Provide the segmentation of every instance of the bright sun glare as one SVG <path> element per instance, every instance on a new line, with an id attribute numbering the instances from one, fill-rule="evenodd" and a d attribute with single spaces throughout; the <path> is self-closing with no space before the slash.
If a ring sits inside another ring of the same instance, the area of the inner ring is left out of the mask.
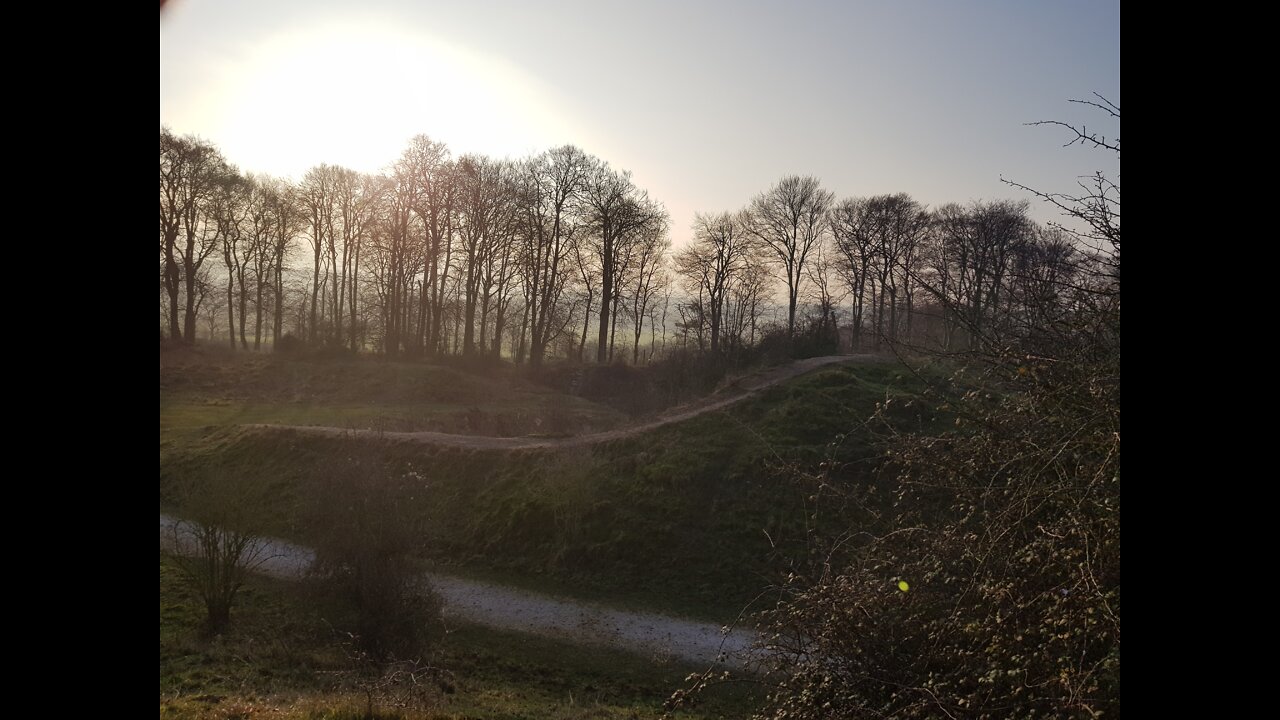
<path id="1" fill-rule="evenodd" d="M 270 37 L 226 73 L 223 95 L 210 110 L 220 115 L 220 145 L 246 169 L 295 176 L 323 161 L 371 173 L 395 161 L 413 135 L 423 133 L 447 143 L 456 153 L 479 152 L 495 156 L 519 156 L 563 140 L 570 133 L 551 112 L 546 97 L 523 72 L 499 60 L 479 56 L 429 37 L 372 24 L 329 24 Z"/>

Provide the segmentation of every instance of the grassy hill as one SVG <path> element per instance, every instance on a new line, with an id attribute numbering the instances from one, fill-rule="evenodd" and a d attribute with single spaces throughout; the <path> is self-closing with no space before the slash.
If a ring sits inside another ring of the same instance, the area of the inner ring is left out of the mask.
<path id="1" fill-rule="evenodd" d="M 916 383 L 892 363 L 829 367 L 769 389 L 726 410 L 599 445 L 558 450 L 484 451 L 437 447 L 374 437 L 319 437 L 288 430 L 238 428 L 237 421 L 332 424 L 332 417 L 352 418 L 351 408 L 392 408 L 403 417 L 456 417 L 458 403 L 432 404 L 435 399 L 464 398 L 482 412 L 512 417 L 531 407 L 574 407 L 581 424 L 620 422 L 616 411 L 535 388 L 508 370 L 498 381 L 446 367 L 353 361 L 333 364 L 238 358 L 227 366 L 202 362 L 191 373 L 177 362 L 162 370 L 161 501 L 173 501 L 172 487 L 197 475 L 247 478 L 272 488 L 274 533 L 305 541 L 310 533 L 308 509 L 324 480 L 347 471 L 373 477 L 395 486 L 400 506 L 425 521 L 421 556 L 457 572 L 611 603 L 726 621 L 804 554 L 804 533 L 819 499 L 805 475 L 826 459 L 839 465 L 846 483 L 867 480 L 876 455 L 870 431 L 862 426 L 880 401 L 916 391 Z M 226 413 L 202 410 L 201 398 L 228 402 Z M 894 414 L 900 424 L 921 422 L 909 406 Z"/>
<path id="2" fill-rule="evenodd" d="M 480 368 L 382 360 L 371 358 L 284 358 L 269 354 L 231 353 L 222 348 L 199 347 L 162 350 L 160 358 L 160 429 L 162 453 L 178 444 L 196 440 L 209 429 L 254 423 L 369 428 L 390 431 L 430 430 L 477 435 L 514 436 L 535 433 L 569 433 L 612 428 L 626 421 L 627 416 L 616 409 L 561 393 L 527 379 L 505 364 L 482 364 Z"/>

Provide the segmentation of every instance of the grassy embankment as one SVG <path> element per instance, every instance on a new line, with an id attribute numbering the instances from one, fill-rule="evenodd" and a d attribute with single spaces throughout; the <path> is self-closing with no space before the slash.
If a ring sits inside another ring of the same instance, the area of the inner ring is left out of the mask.
<path id="1" fill-rule="evenodd" d="M 347 361 L 306 367 L 260 359 L 261 366 L 232 378 L 176 379 L 185 373 L 162 370 L 161 417 L 161 495 L 173 483 L 199 473 L 247 476 L 273 486 L 275 533 L 306 542 L 306 511 L 315 479 L 345 464 L 357 463 L 387 477 L 413 477 L 417 491 L 404 499 L 431 527 L 420 552 L 446 570 L 546 591 L 725 622 L 731 619 L 802 552 L 813 487 L 797 481 L 796 469 L 811 470 L 826 456 L 849 464 L 841 475 L 855 482 L 868 475 L 875 455 L 870 432 L 860 426 L 881 400 L 918 389 L 898 365 L 887 363 L 826 368 L 768 390 L 730 408 L 632 437 L 594 446 L 559 450 L 485 451 L 447 448 L 370 438 L 316 437 L 285 430 L 236 429 L 238 422 L 334 424 L 332 417 L 352 418 L 353 408 L 392 408 L 408 417 L 458 418 L 458 405 L 429 405 L 434 394 L 469 393 L 479 413 L 516 414 L 529 405 L 576 408 L 579 427 L 618 422 L 611 410 L 580 400 L 521 387 L 513 373 L 496 381 L 447 368 Z M 903 424 L 919 422 L 914 407 L 904 407 L 894 415 Z M 195 402 L 200 397 L 229 399 L 210 412 Z M 499 392 L 502 382 L 516 392 Z"/>
<path id="2" fill-rule="evenodd" d="M 465 434 L 506 436 L 577 433 L 590 429 L 607 429 L 625 422 L 626 415 L 611 408 L 554 391 L 542 385 L 524 380 L 510 365 L 485 365 L 483 374 L 448 366 L 411 362 L 386 362 L 371 358 L 291 359 L 270 355 L 232 354 L 221 348 L 196 347 L 162 351 L 160 373 L 160 433 L 162 461 L 166 450 L 197 441 L 210 429 L 246 424 L 318 425 L 396 431 L 430 430 Z"/>

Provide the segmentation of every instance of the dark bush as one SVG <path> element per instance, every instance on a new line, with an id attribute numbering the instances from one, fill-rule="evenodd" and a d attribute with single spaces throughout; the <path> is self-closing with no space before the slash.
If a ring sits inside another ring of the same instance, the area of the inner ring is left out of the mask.
<path id="1" fill-rule="evenodd" d="M 289 331 L 279 338 L 274 347 L 275 352 L 283 355 L 294 356 L 300 356 L 305 350 L 306 346 L 306 342 Z"/>
<path id="2" fill-rule="evenodd" d="M 414 506 L 414 497 L 423 491 L 417 474 L 398 474 L 373 466 L 373 460 L 355 459 L 328 469 L 316 480 L 309 516 L 316 547 L 315 575 L 351 609 L 352 617 L 343 621 L 356 636 L 360 647 L 374 659 L 387 661 L 423 658 L 428 653 L 440 632 L 440 603 L 414 560 L 426 531 L 419 511 Z"/>

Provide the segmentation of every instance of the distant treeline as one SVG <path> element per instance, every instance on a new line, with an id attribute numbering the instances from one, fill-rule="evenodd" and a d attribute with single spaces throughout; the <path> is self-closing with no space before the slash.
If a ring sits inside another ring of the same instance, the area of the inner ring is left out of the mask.
<path id="1" fill-rule="evenodd" d="M 1026 202 L 996 201 L 927 208 L 904 194 L 838 200 L 813 177 L 787 176 L 736 211 L 696 215 L 691 244 L 672 253 L 668 213 L 623 171 L 570 145 L 515 162 L 468 154 L 454 159 L 444 144 L 418 135 L 387 172 L 369 175 L 322 163 L 296 182 L 241 173 L 210 143 L 160 130 L 160 305 L 162 337 L 194 342 L 198 335 L 227 342 L 234 348 L 330 347 L 403 356 L 450 354 L 499 356 L 538 366 L 548 357 L 643 363 L 677 350 L 717 354 L 752 347 L 770 339 L 826 349 L 876 349 L 886 342 L 964 351 L 1057 312 L 1072 287 L 1107 280 L 1108 268 L 1069 234 L 1031 221 Z"/>

